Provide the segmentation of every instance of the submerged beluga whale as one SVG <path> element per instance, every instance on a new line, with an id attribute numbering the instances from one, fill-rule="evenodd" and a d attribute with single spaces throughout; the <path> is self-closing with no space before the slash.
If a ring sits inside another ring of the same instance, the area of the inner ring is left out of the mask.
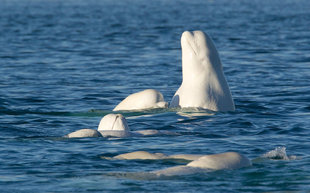
<path id="1" fill-rule="evenodd" d="M 235 107 L 230 90 L 224 75 L 219 55 L 213 42 L 208 35 L 201 31 L 192 31 L 194 32 L 185 31 L 182 35 L 181 39 L 182 55 L 182 72 L 183 80 L 181 85 L 173 97 L 170 104 L 169 108 L 175 108 L 179 107 L 184 108 L 192 108 L 190 107 L 206 109 L 214 111 L 234 111 Z"/>
<path id="2" fill-rule="evenodd" d="M 144 151 L 138 151 L 134 152 L 117 155 L 112 158 L 101 157 L 107 159 L 121 159 L 132 160 L 136 159 L 137 160 L 141 159 L 144 160 L 173 159 L 179 159 L 188 160 L 189 162 L 188 164 L 179 166 L 171 167 L 159 170 L 149 172 L 149 174 L 153 174 L 158 177 L 165 176 L 186 175 L 193 174 L 210 170 L 231 170 L 251 166 L 252 162 L 248 158 L 241 154 L 236 152 L 228 152 L 216 154 L 206 155 L 185 154 L 167 155 L 160 153 L 151 153 Z"/>
<path id="3" fill-rule="evenodd" d="M 157 176 L 168 176 L 183 175 L 187 175 L 194 174 L 206 171 L 223 170 L 231 170 L 238 169 L 251 166 L 252 164 L 250 160 L 246 157 L 243 155 L 236 152 L 227 152 L 225 153 L 215 154 L 209 155 L 205 155 L 199 158 L 192 161 L 186 165 L 184 166 L 177 166 L 164 169 L 160 170 L 152 171 L 151 173 L 156 175 Z"/>
<path id="4" fill-rule="evenodd" d="M 68 134 L 64 137 L 71 138 L 75 138 L 94 137 L 104 137 L 108 136 L 119 137 L 126 137 L 130 135 L 128 125 L 126 119 L 120 114 L 108 114 L 101 119 L 97 130 L 93 129 L 81 129 L 71 133 Z"/>
<path id="5" fill-rule="evenodd" d="M 173 132 L 167 131 L 162 131 L 150 129 L 146 130 L 134 131 L 130 131 L 127 121 L 123 115 L 119 114 L 108 114 L 101 119 L 97 130 L 93 129 L 81 129 L 66 135 L 63 137 L 70 138 L 75 138 L 96 137 L 116 137 L 120 138 L 136 136 L 143 136 L 164 135 L 177 135 L 179 134 Z"/>

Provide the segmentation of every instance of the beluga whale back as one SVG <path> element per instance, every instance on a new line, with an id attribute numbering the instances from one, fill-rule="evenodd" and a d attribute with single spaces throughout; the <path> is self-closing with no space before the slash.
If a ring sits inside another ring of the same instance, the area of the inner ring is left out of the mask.
<path id="1" fill-rule="evenodd" d="M 170 105 L 171 108 L 181 107 L 182 108 L 192 108 L 190 107 L 206 109 L 214 111 L 234 111 L 235 107 L 230 90 L 224 75 L 219 55 L 213 42 L 208 35 L 201 31 L 192 31 L 194 32 L 185 31 L 182 35 L 181 39 L 182 55 L 182 72 L 183 80 L 181 85 L 172 99 Z"/>
<path id="2" fill-rule="evenodd" d="M 114 111 L 122 111 L 124 110 L 129 111 L 127 110 L 135 111 L 148 109 L 161 108 L 165 108 L 169 105 L 165 102 L 162 93 L 156 90 L 152 89 L 147 89 L 145 90 L 131 94 L 118 104 L 113 110 Z"/>

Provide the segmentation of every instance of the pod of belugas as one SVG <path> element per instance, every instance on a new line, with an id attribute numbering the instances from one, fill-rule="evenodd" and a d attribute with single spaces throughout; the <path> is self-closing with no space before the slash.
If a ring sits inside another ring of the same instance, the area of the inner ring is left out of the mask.
<path id="1" fill-rule="evenodd" d="M 182 84 L 173 96 L 169 108 L 198 108 L 216 111 L 234 111 L 235 108 L 231 93 L 223 72 L 222 65 L 216 48 L 210 37 L 202 31 L 197 31 L 191 32 L 185 31 L 182 35 L 181 39 L 182 55 Z M 202 169 L 222 170 L 223 169 L 235 169 L 250 166 L 251 162 L 248 158 L 236 152 L 228 152 L 219 154 L 207 155 L 194 155 L 184 154 L 169 156 L 159 153 L 154 154 L 142 151 L 119 155 L 114 157 L 114 159 L 186 159 L 192 161 L 185 166 L 178 166 L 150 172 L 159 176 L 163 175 L 167 176 L 183 174 L 190 174 L 198 172 Z M 130 132 L 126 119 L 120 114 L 109 114 L 101 119 L 98 130 L 88 129 L 81 129 L 65 136 L 70 138 L 81 137 L 106 137 L 110 136 L 119 137 L 126 137 L 134 135 L 149 135 L 158 134 L 158 131 L 153 130 L 149 130 Z M 130 95 L 127 97 L 114 108 L 113 111 L 130 110 L 140 110 L 156 108 L 164 108 L 168 107 L 168 103 L 164 101 L 164 97 L 159 91 L 152 89 L 148 89 Z"/>
<path id="2" fill-rule="evenodd" d="M 228 84 L 225 78 L 220 58 L 216 48 L 212 40 L 208 35 L 201 31 L 192 31 L 194 32 L 185 31 L 182 35 L 181 39 L 182 55 L 182 83 L 181 85 L 174 95 L 169 106 L 171 108 L 198 108 L 216 111 L 234 111 L 235 107 Z M 152 89 L 148 89 L 137 93 L 131 94 L 115 107 L 113 111 L 126 110 L 139 110 L 155 108 L 166 108 L 167 104 L 160 92 Z"/>

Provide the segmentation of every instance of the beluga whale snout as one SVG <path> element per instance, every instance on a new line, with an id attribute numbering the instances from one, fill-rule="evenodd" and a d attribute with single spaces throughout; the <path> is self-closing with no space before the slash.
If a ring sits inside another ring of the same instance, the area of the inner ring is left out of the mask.
<path id="1" fill-rule="evenodd" d="M 198 50 L 195 44 L 196 43 L 192 43 L 196 40 L 194 40 L 195 36 L 194 37 L 194 32 L 185 31 L 185 33 L 184 31 L 181 37 L 181 43 L 182 47 L 188 46 L 192 49 L 188 50 L 193 52 L 194 53 L 190 53 L 196 55 L 198 54 Z"/>
<path id="2" fill-rule="evenodd" d="M 211 38 L 205 33 L 201 31 L 192 31 L 194 32 L 184 31 L 181 38 L 182 56 L 182 83 L 172 99 L 170 105 L 171 108 L 175 108 L 179 107 L 184 108 L 200 108 L 215 111 L 234 111 L 235 107 L 230 90 L 224 75 L 221 62 L 216 48 Z"/>

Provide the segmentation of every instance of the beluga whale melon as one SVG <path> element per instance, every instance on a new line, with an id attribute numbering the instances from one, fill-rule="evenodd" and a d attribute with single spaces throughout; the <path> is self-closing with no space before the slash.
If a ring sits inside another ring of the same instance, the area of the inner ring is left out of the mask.
<path id="1" fill-rule="evenodd" d="M 159 160 L 166 159 L 173 160 L 171 159 L 182 160 L 186 160 L 190 162 L 185 165 L 180 165 L 163 169 L 146 172 L 149 174 L 155 174 L 155 177 L 174 176 L 186 175 L 202 173 L 203 172 L 207 172 L 219 170 L 231 170 L 238 169 L 251 166 L 252 164 L 251 160 L 245 156 L 237 152 L 229 152 L 214 154 L 207 155 L 195 154 L 184 154 L 166 155 L 162 153 L 151 153 L 144 151 L 137 151 L 129 153 L 122 154 L 112 157 L 105 157 L 103 156 L 100 158 L 112 160 L 116 159 L 127 160 Z"/>

